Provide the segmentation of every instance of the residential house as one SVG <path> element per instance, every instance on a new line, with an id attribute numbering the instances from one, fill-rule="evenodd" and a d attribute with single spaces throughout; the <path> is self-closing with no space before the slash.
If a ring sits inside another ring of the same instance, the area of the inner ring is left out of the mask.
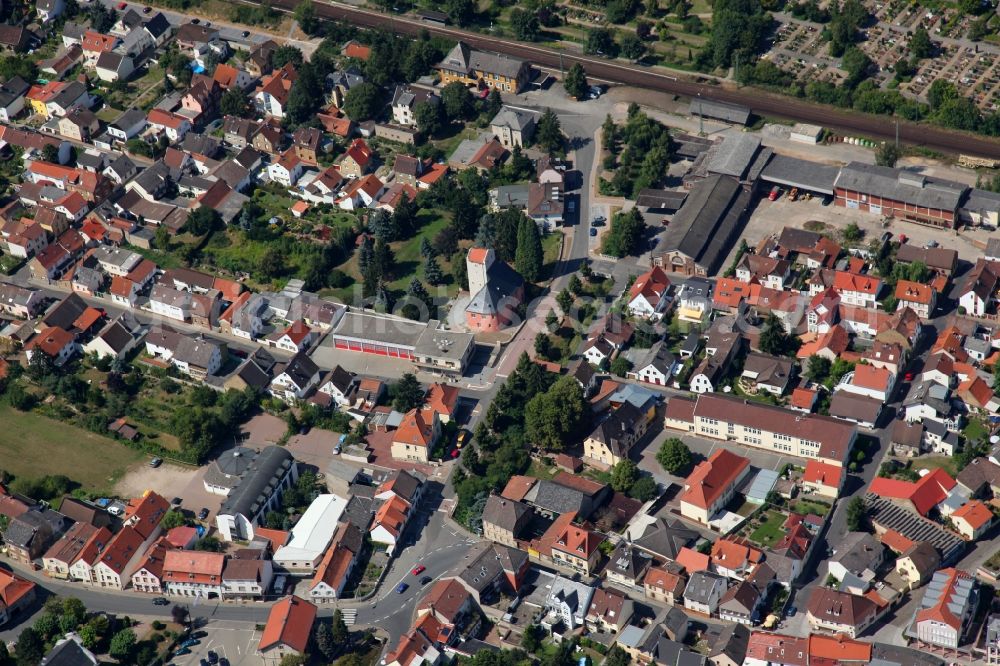
<path id="1" fill-rule="evenodd" d="M 719 448 L 707 460 L 699 463 L 687 478 L 682 492 L 679 497 L 681 513 L 684 517 L 705 524 L 732 499 L 736 488 L 749 472 L 750 468 L 749 460 L 726 449 Z"/>
<path id="2" fill-rule="evenodd" d="M 680 369 L 681 364 L 663 341 L 658 341 L 644 353 L 634 362 L 632 368 L 626 373 L 628 378 L 660 386 L 667 386 L 672 377 Z"/>
<path id="3" fill-rule="evenodd" d="M 491 121 L 490 125 L 491 131 L 499 140 L 503 147 L 511 150 L 516 147 L 524 148 L 526 144 L 530 144 L 534 134 L 537 116 L 534 112 L 504 105 Z"/>
<path id="4" fill-rule="evenodd" d="M 223 571 L 222 580 L 222 591 L 221 595 L 223 599 L 242 599 L 261 600 L 270 592 L 273 575 L 273 565 L 270 559 L 262 557 L 258 559 L 229 559 Z"/>
<path id="5" fill-rule="evenodd" d="M 27 614 L 34 603 L 36 598 L 36 584 L 5 569 L 0 569 L 0 626 L 4 626 L 13 619 Z"/>
<path id="6" fill-rule="evenodd" d="M 226 554 L 203 551 L 180 550 L 166 551 L 164 558 L 162 582 L 168 595 L 209 598 L 221 596 L 222 590 L 223 571 L 226 561 Z"/>
<path id="7" fill-rule="evenodd" d="M 936 571 L 926 588 L 918 609 L 906 634 L 917 639 L 919 646 L 957 649 L 963 643 L 979 601 L 978 583 L 972 574 L 953 568 Z"/>
<path id="8" fill-rule="evenodd" d="M 181 141 L 184 137 L 192 128 L 191 122 L 184 116 L 157 108 L 153 108 L 147 115 L 147 125 L 158 133 L 164 133 L 171 143 L 176 143 Z"/>
<path id="9" fill-rule="evenodd" d="M 836 546 L 836 551 L 833 557 L 828 558 L 828 573 L 842 583 L 840 589 L 863 595 L 873 583 L 888 559 L 887 549 L 871 534 L 864 532 L 849 532 Z"/>
<path id="10" fill-rule="evenodd" d="M 601 556 L 601 552 L 598 547 L 604 539 L 601 535 L 584 527 L 579 527 L 569 523 L 556 537 L 551 546 L 553 563 L 574 569 L 588 576 L 594 571 Z"/>
<path id="11" fill-rule="evenodd" d="M 272 606 L 258 645 L 257 652 L 263 659 L 266 666 L 278 666 L 284 657 L 291 655 L 304 655 L 308 649 L 313 626 L 317 615 L 317 610 L 315 605 L 294 595 L 282 599 Z"/>
<path id="12" fill-rule="evenodd" d="M 591 631 L 611 633 L 616 633 L 627 626 L 634 613 L 633 601 L 621 593 L 610 589 L 595 589 L 591 602 L 584 621 Z"/>
<path id="13" fill-rule="evenodd" d="M 981 536 L 992 526 L 994 519 L 992 511 L 982 502 L 978 500 L 971 500 L 949 515 L 952 523 L 959 534 L 969 541 L 975 541 Z"/>
<path id="14" fill-rule="evenodd" d="M 749 253 L 744 253 L 736 267 L 735 275 L 737 280 L 744 283 L 756 282 L 770 289 L 783 290 L 786 282 L 790 276 L 790 262 L 786 260 L 764 255 Z"/>
<path id="15" fill-rule="evenodd" d="M 511 547 L 518 547 L 518 537 L 531 521 L 533 513 L 529 506 L 520 502 L 507 499 L 501 496 L 489 495 L 482 516 L 483 538 Z"/>
<path id="16" fill-rule="evenodd" d="M 848 593 L 825 587 L 815 587 L 807 603 L 807 618 L 810 628 L 814 631 L 826 631 L 844 634 L 853 639 L 861 635 L 878 619 L 880 612 L 879 606 L 867 597 Z"/>
<path id="17" fill-rule="evenodd" d="M 680 566 L 670 567 L 666 566 L 653 566 L 648 569 L 642 581 L 645 597 L 656 602 L 672 606 L 679 604 L 682 600 L 687 581 Z"/>
<path id="18" fill-rule="evenodd" d="M 914 544 L 908 548 L 897 557 L 895 565 L 895 572 L 909 585 L 909 589 L 913 590 L 927 583 L 940 566 L 941 561 L 939 553 L 930 543 L 922 541 Z"/>
<path id="19" fill-rule="evenodd" d="M 601 421 L 584 441 L 584 456 L 590 463 L 604 467 L 610 467 L 629 457 L 632 448 L 646 432 L 648 422 L 640 411 L 628 402 L 612 411 Z"/>
<path id="20" fill-rule="evenodd" d="M 340 168 L 340 172 L 344 177 L 353 178 L 360 178 L 366 174 L 374 165 L 374 152 L 363 139 L 359 138 L 353 140 L 347 149 L 339 164 Z"/>
<path id="21" fill-rule="evenodd" d="M 660 267 L 654 267 L 649 271 L 637 277 L 629 291 L 627 309 L 634 316 L 655 320 L 660 318 L 670 303 L 669 294 L 671 287 L 671 283 L 665 272 Z"/>
<path id="22" fill-rule="evenodd" d="M 957 293 L 959 305 L 966 313 L 972 316 L 980 317 L 987 313 L 995 304 L 997 291 L 1000 280 L 1000 263 L 978 259 L 974 267 L 965 277 Z"/>
<path id="23" fill-rule="evenodd" d="M 435 106 L 440 105 L 440 97 L 431 90 L 407 85 L 397 85 L 394 91 L 391 106 L 393 122 L 399 125 L 410 126 L 417 126 L 416 109 L 420 104 L 428 104 Z"/>
<path id="24" fill-rule="evenodd" d="M 283 67 L 268 74 L 263 77 L 253 96 L 254 105 L 260 113 L 278 118 L 284 118 L 291 87 L 298 77 L 297 71 L 292 63 L 286 63 Z"/>
<path id="25" fill-rule="evenodd" d="M 898 280 L 894 294 L 897 301 L 897 310 L 909 307 L 923 319 L 929 319 L 935 310 L 937 293 L 932 286 L 906 280 Z"/>
<path id="26" fill-rule="evenodd" d="M 436 411 L 425 408 L 415 408 L 405 413 L 399 426 L 393 434 L 391 446 L 391 453 L 393 458 L 399 460 L 408 460 L 420 462 L 428 462 L 431 448 L 440 436 L 440 420 Z"/>
<path id="27" fill-rule="evenodd" d="M 703 571 L 699 571 L 691 574 L 684 592 L 684 607 L 693 612 L 709 617 L 716 615 L 718 610 L 719 604 L 728 587 L 726 577 Z"/>
<path id="28" fill-rule="evenodd" d="M 786 392 L 795 374 L 795 364 L 791 359 L 753 352 L 746 356 L 741 377 L 749 387 L 751 391 L 757 392 L 762 390 L 775 395 L 781 396 Z"/>
<path id="29" fill-rule="evenodd" d="M 569 629 L 573 630 L 584 625 L 586 614 L 589 610 L 594 592 L 594 588 L 558 575 L 553 575 L 548 586 L 548 593 L 545 599 L 543 609 L 546 615 L 542 620 L 542 624 L 552 626 L 561 622 Z"/>
<path id="30" fill-rule="evenodd" d="M 67 580 L 71 578 L 70 568 L 82 557 L 93 557 L 95 553 L 100 552 L 109 542 L 112 536 L 111 532 L 105 527 L 96 527 L 86 522 L 76 522 L 56 541 L 51 545 L 42 557 L 43 567 L 46 575 L 55 578 Z"/>
<path id="31" fill-rule="evenodd" d="M 341 523 L 331 544 L 318 567 L 309 587 L 310 600 L 314 603 L 327 603 L 340 597 L 352 573 L 363 546 L 363 536 L 361 530 L 352 523 Z"/>
<path id="32" fill-rule="evenodd" d="M 92 570 L 93 582 L 101 587 L 106 587 L 121 590 L 130 583 L 133 574 L 139 565 L 144 551 L 144 538 L 134 527 L 123 527 L 111 540 L 100 554 Z"/>
<path id="33" fill-rule="evenodd" d="M 839 496 L 846 478 L 845 469 L 841 466 L 827 463 L 816 460 L 809 460 L 806 464 L 802 479 L 802 484 L 805 491 L 814 493 L 825 497 L 834 500 Z"/>
<path id="34" fill-rule="evenodd" d="M 320 378 L 320 371 L 318 367 L 306 353 L 300 351 L 283 367 L 279 365 L 275 369 L 275 375 L 270 384 L 270 392 L 288 403 L 305 398 L 309 392 L 318 385 Z"/>
<path id="35" fill-rule="evenodd" d="M 369 537 L 373 542 L 386 545 L 386 552 L 391 555 L 401 538 L 411 516 L 411 504 L 398 495 L 393 495 L 376 510 L 373 522 L 369 532 Z"/>

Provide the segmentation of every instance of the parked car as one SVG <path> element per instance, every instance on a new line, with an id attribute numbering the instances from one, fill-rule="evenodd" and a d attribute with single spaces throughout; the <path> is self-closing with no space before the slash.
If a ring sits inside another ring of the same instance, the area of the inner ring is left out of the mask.
<path id="1" fill-rule="evenodd" d="M 468 430 L 463 429 L 459 431 L 456 440 L 456 449 L 462 449 L 463 447 L 468 441 L 470 437 L 470 434 Z"/>
<path id="2" fill-rule="evenodd" d="M 203 507 L 199 512 L 198 515 L 198 519 L 203 521 L 204 520 L 209 516 L 209 509 Z"/>
<path id="3" fill-rule="evenodd" d="M 152 600 L 153 605 L 160 606 L 169 605 L 169 600 L 164 597 L 157 597 Z"/>
<path id="4" fill-rule="evenodd" d="M 598 232 L 597 233 L 597 229 L 592 227 L 590 230 L 590 236 L 592 237 L 596 237 Z"/>
<path id="5" fill-rule="evenodd" d="M 771 202 L 777 200 L 780 195 L 781 191 L 778 186 L 773 186 L 769 193 L 768 198 Z"/>
<path id="6" fill-rule="evenodd" d="M 409 585 L 405 582 L 401 582 L 396 588 L 396 593 L 398 594 L 402 594 L 408 589 Z"/>
<path id="7" fill-rule="evenodd" d="M 245 30 L 241 33 L 242 35 L 242 37 L 246 38 L 250 36 L 250 32 L 249 30 Z"/>
<path id="8" fill-rule="evenodd" d="M 150 467 L 154 468 L 158 468 L 162 463 L 163 461 L 162 459 L 158 457 L 154 457 L 149 463 Z"/>
<path id="9" fill-rule="evenodd" d="M 411 574 L 414 575 L 418 575 L 425 571 L 426 567 L 423 565 L 417 565 L 411 570 Z"/>
<path id="10" fill-rule="evenodd" d="M 171 501 L 171 505 L 174 506 L 180 506 L 182 503 L 182 498 L 178 497 L 174 497 Z"/>
<path id="11" fill-rule="evenodd" d="M 117 6 L 118 11 L 119 10 L 125 10 L 128 6 L 126 2 L 119 2 Z"/>
<path id="12" fill-rule="evenodd" d="M 431 576 L 423 576 L 420 580 L 420 582 L 422 586 L 427 584 L 433 580 Z"/>
<path id="13" fill-rule="evenodd" d="M 174 652 L 173 656 L 176 657 L 186 655 L 191 653 L 191 649 L 184 647 L 182 647 Z"/>
<path id="14" fill-rule="evenodd" d="M 208 660 L 209 664 L 217 664 L 219 660 L 218 654 L 214 650 L 209 650 L 206 655 Z"/>
<path id="15" fill-rule="evenodd" d="M 153 9 L 149 6 L 145 6 L 142 11 L 143 11 L 143 14 L 149 14 L 152 10 Z"/>
<path id="16" fill-rule="evenodd" d="M 787 611 L 787 616 L 789 617 L 793 617 L 797 612 L 797 608 L 794 606 L 790 606 Z"/>

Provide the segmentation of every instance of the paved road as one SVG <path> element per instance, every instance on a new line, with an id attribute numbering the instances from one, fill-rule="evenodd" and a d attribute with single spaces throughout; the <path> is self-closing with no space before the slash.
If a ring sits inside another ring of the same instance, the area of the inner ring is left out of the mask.
<path id="1" fill-rule="evenodd" d="M 529 59 L 536 64 L 556 71 L 577 62 L 581 63 L 590 77 L 694 98 L 699 96 L 724 102 L 748 106 L 757 114 L 818 124 L 845 132 L 886 139 L 895 139 L 894 125 L 885 118 L 820 105 L 751 88 L 734 89 L 702 84 L 689 79 L 659 72 L 652 68 L 626 64 L 535 45 L 517 42 L 508 38 L 497 38 L 455 28 L 438 26 L 405 16 L 391 16 L 387 26 L 386 14 L 326 1 L 314 3 L 319 18 L 338 20 L 368 28 L 389 29 L 402 34 L 416 35 L 424 31 L 453 39 L 460 39 L 476 48 Z M 951 154 L 959 153 L 1000 159 L 1000 140 L 952 131 L 928 125 L 901 121 L 899 125 L 899 139 L 903 142 Z M 272 0 L 273 8 L 288 12 L 293 12 L 299 0 Z"/>

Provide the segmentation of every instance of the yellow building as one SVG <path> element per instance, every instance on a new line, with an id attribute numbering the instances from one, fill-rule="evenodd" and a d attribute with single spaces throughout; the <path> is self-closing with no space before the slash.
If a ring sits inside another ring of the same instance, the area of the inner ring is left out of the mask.
<path id="1" fill-rule="evenodd" d="M 530 80 L 530 62 L 521 59 L 499 54 L 476 51 L 463 42 L 460 41 L 436 67 L 440 73 L 442 86 L 457 81 L 470 86 L 486 86 L 502 92 L 519 93 Z"/>

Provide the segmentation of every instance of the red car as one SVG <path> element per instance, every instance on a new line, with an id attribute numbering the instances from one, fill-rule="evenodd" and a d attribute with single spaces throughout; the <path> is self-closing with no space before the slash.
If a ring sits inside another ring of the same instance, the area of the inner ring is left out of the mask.
<path id="1" fill-rule="evenodd" d="M 128 6 L 126 2 L 122 2 L 118 3 L 117 8 L 120 10 L 125 10 Z"/>
<path id="2" fill-rule="evenodd" d="M 425 571 L 425 566 L 421 565 L 417 565 L 411 570 L 411 574 L 414 575 L 418 575 Z"/>
<path id="3" fill-rule="evenodd" d="M 904 376 L 904 381 L 908 382 L 913 380 L 914 378 L 914 373 L 912 372 L 906 372 Z"/>

